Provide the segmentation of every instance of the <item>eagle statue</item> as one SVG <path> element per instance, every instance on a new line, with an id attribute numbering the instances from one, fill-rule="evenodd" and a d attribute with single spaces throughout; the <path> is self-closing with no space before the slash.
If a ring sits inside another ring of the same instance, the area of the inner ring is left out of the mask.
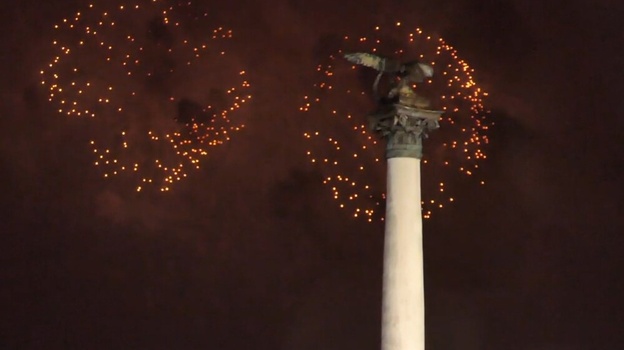
<path id="1" fill-rule="evenodd" d="M 427 99 L 414 93 L 411 88 L 411 84 L 424 82 L 424 80 L 433 76 L 433 67 L 427 64 L 421 63 L 417 61 L 411 61 L 403 63 L 395 59 L 386 58 L 367 53 L 348 53 L 344 55 L 345 59 L 352 63 L 372 68 L 379 72 L 373 85 L 373 91 L 377 99 L 381 101 L 387 99 L 393 101 L 399 99 L 399 102 L 416 107 L 423 108 L 427 107 L 429 103 Z M 394 74 L 399 80 L 384 97 L 379 96 L 378 87 L 380 79 L 384 73 Z"/>

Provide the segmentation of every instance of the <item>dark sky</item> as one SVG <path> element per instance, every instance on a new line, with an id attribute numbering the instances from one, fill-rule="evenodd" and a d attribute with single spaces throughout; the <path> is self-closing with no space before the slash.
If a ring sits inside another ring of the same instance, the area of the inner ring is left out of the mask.
<path id="1" fill-rule="evenodd" d="M 19 0 L 0 4 L 1 34 L 0 177 L 4 185 L 0 199 L 0 349 L 379 349 L 383 226 L 353 220 L 331 206 L 316 169 L 306 161 L 298 105 L 312 82 L 320 42 L 328 36 L 365 32 L 375 25 L 403 20 L 444 36 L 476 70 L 477 79 L 489 93 L 494 125 L 483 174 L 488 186 L 463 189 L 460 202 L 425 223 L 425 253 L 428 349 L 562 350 L 622 348 L 624 245 L 624 188 L 620 183 L 624 173 L 624 100 L 620 96 L 624 80 L 622 2 L 606 0 L 584 1 L 471 0 L 338 2 L 293 0 L 217 2 L 198 0 L 196 6 L 210 10 L 208 29 L 219 23 L 234 29 L 233 62 L 248 67 L 254 98 L 241 117 L 248 126 L 229 143 L 218 148 L 193 175 L 168 195 L 126 194 L 102 179 L 91 165 L 82 124 L 64 118 L 51 109 L 38 82 L 38 70 L 48 59 L 52 25 L 86 5 L 77 0 L 51 1 Z"/>

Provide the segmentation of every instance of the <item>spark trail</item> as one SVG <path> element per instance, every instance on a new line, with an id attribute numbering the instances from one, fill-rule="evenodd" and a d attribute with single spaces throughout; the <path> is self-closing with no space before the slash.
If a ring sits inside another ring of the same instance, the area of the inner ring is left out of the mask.
<path id="1" fill-rule="evenodd" d="M 355 217 L 363 218 L 370 222 L 383 219 L 385 194 L 384 159 L 384 142 L 367 129 L 366 117 L 374 108 L 371 88 L 376 72 L 352 65 L 341 57 L 347 52 L 369 52 L 406 61 L 417 59 L 434 67 L 434 77 L 415 87 L 416 91 L 430 99 L 432 108 L 444 110 L 439 129 L 424 143 L 423 172 L 423 218 L 430 218 L 435 211 L 453 203 L 456 199 L 453 194 L 467 182 L 485 183 L 479 176 L 479 167 L 487 158 L 485 151 L 488 142 L 487 131 L 491 124 L 487 119 L 489 112 L 484 101 L 488 94 L 479 87 L 473 75 L 474 71 L 443 38 L 425 34 L 419 27 L 411 31 L 398 23 L 388 30 L 376 27 L 369 37 L 343 37 L 339 48 L 316 67 L 318 80 L 304 100 L 299 110 L 306 115 L 309 127 L 303 136 L 308 143 L 307 155 L 310 161 L 318 166 L 324 177 L 323 183 L 331 190 L 331 194 L 338 207 Z"/>
<path id="2" fill-rule="evenodd" d="M 50 103 L 60 114 L 68 117 L 89 119 L 90 149 L 94 157 L 93 162 L 105 179 L 122 178 L 121 182 L 134 191 L 169 191 L 175 183 L 187 177 L 214 148 L 230 140 L 233 134 L 245 127 L 231 118 L 251 99 L 250 88 L 244 69 L 228 58 L 228 42 L 233 36 L 232 30 L 217 26 L 208 33 L 198 24 L 207 20 L 208 14 L 194 12 L 186 2 L 171 7 L 159 0 L 145 0 L 126 5 L 94 4 L 55 25 L 53 45 L 54 54 L 49 63 L 41 72 L 41 83 L 46 89 Z"/>

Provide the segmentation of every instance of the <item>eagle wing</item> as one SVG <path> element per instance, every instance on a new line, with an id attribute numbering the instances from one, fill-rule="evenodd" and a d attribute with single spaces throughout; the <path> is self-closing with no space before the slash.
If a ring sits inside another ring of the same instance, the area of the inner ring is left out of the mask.
<path id="1" fill-rule="evenodd" d="M 344 55 L 347 60 L 355 64 L 361 65 L 372 68 L 378 71 L 384 71 L 384 63 L 385 59 L 375 55 L 367 53 L 349 53 Z"/>

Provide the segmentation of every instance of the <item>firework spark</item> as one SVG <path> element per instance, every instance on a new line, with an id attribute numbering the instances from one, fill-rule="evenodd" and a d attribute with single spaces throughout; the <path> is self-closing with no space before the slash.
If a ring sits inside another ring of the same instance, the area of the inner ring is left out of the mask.
<path id="1" fill-rule="evenodd" d="M 435 76 L 416 87 L 417 91 L 431 100 L 432 106 L 445 112 L 440 121 L 440 127 L 425 144 L 425 154 L 422 160 L 424 177 L 423 190 L 423 218 L 430 218 L 435 209 L 439 209 L 455 201 L 453 194 L 465 179 L 476 180 L 480 185 L 486 183 L 478 178 L 479 165 L 486 159 L 485 148 L 488 142 L 487 131 L 490 124 L 487 120 L 489 112 L 483 103 L 487 95 L 477 84 L 473 76 L 474 71 L 443 38 L 425 34 L 420 28 L 406 31 L 400 22 L 389 31 L 376 27 L 372 35 L 365 37 L 344 37 L 338 50 L 317 67 L 318 81 L 306 97 L 300 111 L 310 114 L 312 124 L 304 136 L 309 144 L 307 154 L 311 162 L 318 165 L 324 176 L 323 183 L 331 189 L 333 198 L 339 206 L 354 216 L 364 218 L 369 221 L 383 220 L 385 194 L 383 173 L 384 143 L 369 131 L 365 123 L 366 108 L 371 108 L 371 87 L 375 73 L 362 70 L 344 60 L 341 55 L 346 52 L 370 52 L 404 60 L 417 59 L 434 67 Z M 324 124 L 323 130 L 332 130 L 328 132 L 318 131 L 320 124 Z M 358 77 L 362 84 L 357 87 Z"/>
<path id="2" fill-rule="evenodd" d="M 233 35 L 232 31 L 219 26 L 210 33 L 193 31 L 200 19 L 206 21 L 207 14 L 196 15 L 189 11 L 189 3 L 169 7 L 159 0 L 139 0 L 135 3 L 112 7 L 106 3 L 101 6 L 92 5 L 55 25 L 53 45 L 54 55 L 49 63 L 41 72 L 41 83 L 47 90 L 51 104 L 63 116 L 89 118 L 92 138 L 89 145 L 94 157 L 94 163 L 105 178 L 123 176 L 130 179 L 134 190 L 141 191 L 150 188 L 168 192 L 174 183 L 188 176 L 189 171 L 199 168 L 200 160 L 208 154 L 210 148 L 229 141 L 232 134 L 244 128 L 244 124 L 232 122 L 230 116 L 251 99 L 245 70 L 230 61 L 226 52 L 228 41 Z"/>

